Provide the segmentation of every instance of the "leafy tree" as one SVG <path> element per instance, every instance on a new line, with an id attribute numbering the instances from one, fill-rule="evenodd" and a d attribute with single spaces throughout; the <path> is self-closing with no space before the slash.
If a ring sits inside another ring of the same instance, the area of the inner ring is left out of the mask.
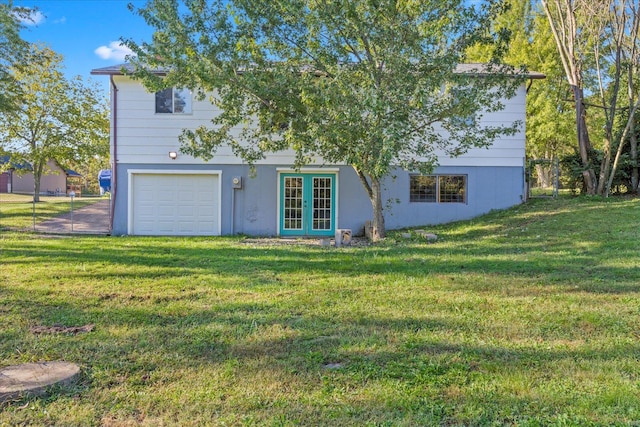
<path id="1" fill-rule="evenodd" d="M 108 142 L 109 125 L 107 108 L 105 102 L 99 99 L 97 89 L 85 85 L 79 76 L 67 81 L 62 72 L 62 57 L 46 47 L 32 45 L 24 62 L 30 64 L 28 68 L 17 68 L 12 71 L 23 92 L 19 108 L 5 114 L 5 120 L 0 121 L 0 147 L 12 154 L 12 159 L 29 161 L 32 165 L 34 177 L 34 201 L 39 201 L 41 175 L 46 172 L 47 160 L 53 159 L 63 166 L 89 158 L 104 151 L 104 147 Z"/>
<path id="2" fill-rule="evenodd" d="M 575 105 L 579 152 L 582 160 L 583 173 L 588 193 L 607 196 L 611 190 L 627 141 L 631 144 L 631 163 L 637 162 L 637 141 L 635 137 L 635 114 L 640 106 L 637 83 L 639 69 L 638 54 L 638 30 L 640 26 L 640 13 L 637 0 L 611 0 L 595 2 L 584 0 L 540 0 L 547 16 L 568 81 L 572 90 Z M 600 150 L 593 149 L 589 134 L 601 137 Z M 637 168 L 632 174 L 632 187 L 637 187 L 638 173 Z M 586 100 L 585 92 L 594 94 Z M 587 111 L 587 107 L 595 107 L 595 111 Z"/>
<path id="3" fill-rule="evenodd" d="M 28 10 L 21 8 L 14 8 L 11 2 L 0 4 L 0 114 L 4 112 L 17 107 L 18 103 L 17 99 L 20 93 L 18 84 L 11 70 L 19 65 L 28 46 L 26 42 L 20 38 L 19 32 L 21 27 L 19 18 L 28 19 Z"/>
<path id="4" fill-rule="evenodd" d="M 579 151 L 582 162 L 584 183 L 588 194 L 596 194 L 597 188 L 597 177 L 594 171 L 593 151 L 587 125 L 587 111 L 585 103 L 585 76 L 584 72 L 585 60 L 588 53 L 588 36 L 579 28 L 584 28 L 589 18 L 580 7 L 586 4 L 586 0 L 540 0 L 549 22 L 566 77 L 571 89 L 574 101 L 577 138 Z"/>
<path id="5" fill-rule="evenodd" d="M 463 0 L 438 1 L 432 0 L 358 0 L 339 2 L 324 0 L 278 0 L 192 1 L 154 0 L 136 11 L 156 30 L 151 43 L 139 45 L 130 40 L 126 42 L 138 56 L 131 61 L 139 67 L 135 75 L 153 90 L 174 86 L 198 90 L 200 94 L 215 93 L 211 99 L 223 112 L 213 119 L 210 126 L 184 131 L 181 139 L 184 152 L 210 160 L 218 147 L 228 144 L 236 154 L 252 164 L 270 152 L 292 149 L 296 155 L 295 168 L 310 163 L 319 155 L 326 163 L 352 165 L 372 203 L 374 239 L 385 235 L 381 181 L 396 167 L 426 172 L 436 167 L 439 153 L 457 157 L 472 147 L 487 147 L 500 135 L 516 133 L 519 125 L 489 126 L 481 122 L 482 113 L 503 109 L 500 99 L 512 96 L 520 82 L 509 69 L 495 65 L 468 73 L 456 72 L 456 66 L 465 60 L 464 52 L 468 46 L 477 42 L 502 42 L 500 35 L 488 33 L 491 20 L 500 10 L 500 1 L 487 1 L 483 7 L 473 7 Z M 154 69 L 167 71 L 162 78 L 153 73 Z"/>
<path id="6" fill-rule="evenodd" d="M 611 191 L 616 173 L 620 164 L 626 142 L 630 141 L 632 160 L 637 162 L 637 142 L 635 138 L 635 117 L 640 104 L 637 81 L 640 70 L 640 61 L 638 57 L 640 43 L 638 39 L 640 27 L 640 11 L 637 0 L 618 0 L 610 2 L 607 8 L 597 7 L 591 4 L 586 7 L 592 17 L 590 26 L 594 33 L 593 54 L 596 66 L 595 72 L 598 84 L 600 102 L 605 117 L 603 156 L 599 178 L 598 193 L 607 196 Z M 637 168 L 635 182 L 633 190 L 637 189 Z"/>

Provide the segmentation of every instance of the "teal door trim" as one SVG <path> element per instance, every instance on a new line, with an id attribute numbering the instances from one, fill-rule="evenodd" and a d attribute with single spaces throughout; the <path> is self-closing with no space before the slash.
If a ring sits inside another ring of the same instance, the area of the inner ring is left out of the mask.
<path id="1" fill-rule="evenodd" d="M 331 236 L 335 234 L 336 203 L 335 198 L 336 174 L 310 173 L 281 173 L 279 179 L 280 193 L 279 208 L 280 212 L 279 233 L 283 236 Z"/>

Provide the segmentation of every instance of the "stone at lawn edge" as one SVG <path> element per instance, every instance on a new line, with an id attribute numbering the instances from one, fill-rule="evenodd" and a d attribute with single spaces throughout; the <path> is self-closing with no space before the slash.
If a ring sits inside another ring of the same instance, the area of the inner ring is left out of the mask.
<path id="1" fill-rule="evenodd" d="M 15 399 L 27 394 L 36 395 L 45 393 L 47 388 L 54 385 L 69 385 L 78 377 L 80 370 L 78 366 L 72 363 L 66 362 L 41 362 L 10 366 L 0 369 L 0 402 L 4 402 L 10 400 Z"/>

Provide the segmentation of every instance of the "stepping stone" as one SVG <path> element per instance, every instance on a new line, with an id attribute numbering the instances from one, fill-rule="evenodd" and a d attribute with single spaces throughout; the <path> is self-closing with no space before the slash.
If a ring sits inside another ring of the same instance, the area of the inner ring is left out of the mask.
<path id="1" fill-rule="evenodd" d="M 4 402 L 10 400 L 18 398 L 26 394 L 39 395 L 44 393 L 48 387 L 58 384 L 63 385 L 67 385 L 71 383 L 78 377 L 80 370 L 78 366 L 71 362 L 46 362 L 30 363 L 6 367 L 0 370 L 0 402 Z"/>

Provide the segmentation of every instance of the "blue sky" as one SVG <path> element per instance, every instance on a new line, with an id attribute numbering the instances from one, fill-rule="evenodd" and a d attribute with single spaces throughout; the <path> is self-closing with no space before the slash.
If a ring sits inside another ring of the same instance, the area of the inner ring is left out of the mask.
<path id="1" fill-rule="evenodd" d="M 120 38 L 131 38 L 137 42 L 150 41 L 152 31 L 141 18 L 128 10 L 127 5 L 132 2 L 135 6 L 142 6 L 147 2 L 135 0 L 13 0 L 14 5 L 38 9 L 33 23 L 27 22 L 21 33 L 22 38 L 30 42 L 42 42 L 64 57 L 65 72 L 68 77 L 79 75 L 86 81 L 90 79 L 98 84 L 107 97 L 108 93 L 108 79 L 103 76 L 90 76 L 90 70 L 124 62 L 124 56 L 129 52 L 119 45 Z"/>

